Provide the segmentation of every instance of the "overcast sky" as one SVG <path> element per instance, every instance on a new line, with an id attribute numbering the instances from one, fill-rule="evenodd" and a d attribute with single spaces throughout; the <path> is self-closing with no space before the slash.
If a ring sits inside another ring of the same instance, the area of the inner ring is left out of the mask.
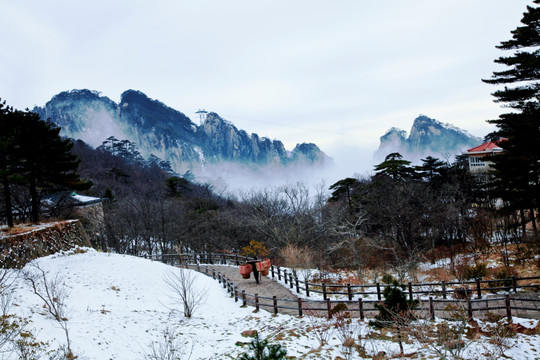
<path id="1" fill-rule="evenodd" d="M 100 91 L 117 103 L 123 90 L 136 89 L 184 113 L 197 122 L 194 112 L 201 108 L 216 112 L 243 130 L 283 141 L 288 149 L 301 142 L 314 142 L 332 156 L 348 149 L 376 149 L 380 136 L 393 126 L 409 131 L 414 119 L 421 113 L 465 129 L 474 135 L 483 136 L 492 129 L 484 120 L 497 117 L 501 110 L 492 100 L 493 86 L 480 82 L 498 68 L 492 60 L 505 54 L 494 46 L 508 39 L 532 1 L 518 0 L 320 0 L 234 0 L 152 1 L 0 0 L 0 33 L 2 45 L 0 52 L 0 97 L 18 109 L 45 104 L 53 95 L 66 90 L 86 88 Z"/>

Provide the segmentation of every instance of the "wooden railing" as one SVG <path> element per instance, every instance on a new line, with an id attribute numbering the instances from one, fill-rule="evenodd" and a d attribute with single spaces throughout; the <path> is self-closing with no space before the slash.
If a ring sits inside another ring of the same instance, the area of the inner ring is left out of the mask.
<path id="1" fill-rule="evenodd" d="M 152 256 L 153 260 L 161 261 L 173 265 L 188 267 L 210 276 L 219 281 L 236 302 L 241 301 L 243 306 L 250 305 L 258 309 L 263 308 L 277 314 L 279 310 L 293 312 L 302 317 L 306 312 L 320 315 L 324 313 L 331 317 L 331 309 L 338 303 L 345 304 L 350 314 L 363 319 L 367 314 L 379 312 L 374 305 L 382 301 L 382 293 L 386 284 L 352 285 L 354 284 L 338 285 L 321 283 L 319 284 L 302 281 L 285 269 L 272 265 L 269 276 L 280 281 L 299 294 L 303 293 L 308 297 L 314 293 L 322 294 L 323 300 L 297 298 L 299 300 L 282 299 L 275 297 L 265 297 L 240 291 L 232 281 L 219 272 L 202 264 L 222 264 L 237 265 L 251 258 L 233 254 L 206 254 L 168 254 Z M 513 277 L 508 279 L 494 280 L 485 280 L 477 279 L 473 281 L 429 283 L 405 284 L 409 298 L 419 300 L 419 307 L 414 311 L 420 311 L 432 318 L 437 314 L 442 317 L 449 312 L 448 305 L 452 304 L 465 310 L 471 319 L 475 312 L 503 311 L 504 315 L 511 320 L 512 312 L 522 311 L 531 312 L 533 317 L 540 317 L 540 298 L 515 297 L 518 290 L 531 288 L 540 289 L 539 277 L 529 277 L 519 278 Z M 486 291 L 499 291 L 504 290 L 507 294 L 487 297 L 483 295 Z M 378 299 L 364 299 L 364 296 L 376 295 Z M 453 299 L 448 299 L 451 294 L 455 295 Z"/>
<path id="2" fill-rule="evenodd" d="M 405 284 L 407 294 L 411 300 L 415 297 L 427 296 L 447 298 L 452 294 L 458 298 L 469 298 L 475 293 L 477 299 L 482 299 L 484 292 L 492 292 L 503 291 L 516 293 L 521 289 L 531 288 L 540 290 L 540 277 L 528 277 L 518 278 L 513 276 L 507 279 L 489 280 L 476 279 L 471 281 L 453 282 L 447 282 L 443 281 L 436 283 L 413 283 L 409 282 Z M 385 287 L 390 285 L 378 283 L 363 285 L 348 284 L 342 285 L 319 283 L 310 283 L 299 279 L 291 272 L 281 268 L 272 266 L 271 271 L 272 278 L 276 278 L 290 288 L 296 290 L 297 293 L 304 293 L 308 297 L 313 293 L 317 293 L 322 294 L 324 300 L 332 296 L 340 295 L 346 296 L 350 302 L 357 296 L 376 295 L 378 300 L 382 300 L 382 294 Z M 535 281 L 533 284 L 529 281 Z"/>

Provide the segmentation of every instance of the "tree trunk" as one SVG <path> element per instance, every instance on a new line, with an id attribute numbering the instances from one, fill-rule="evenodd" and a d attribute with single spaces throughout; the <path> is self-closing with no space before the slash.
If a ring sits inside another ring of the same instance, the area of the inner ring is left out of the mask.
<path id="1" fill-rule="evenodd" d="M 31 198 L 31 221 L 36 224 L 39 220 L 39 202 L 36 184 L 36 180 L 34 176 L 30 175 L 29 187 Z"/>
<path id="2" fill-rule="evenodd" d="M 530 219 L 534 233 L 537 234 L 538 234 L 538 230 L 536 222 L 535 210 L 532 208 L 529 210 L 530 214 Z"/>
<path id="3" fill-rule="evenodd" d="M 12 208 L 11 197 L 11 191 L 9 185 L 9 181 L 8 177 L 5 173 L 2 177 L 2 183 L 4 188 L 4 192 L 6 211 L 6 215 L 8 227 L 13 227 L 14 225 Z"/>
<path id="4" fill-rule="evenodd" d="M 526 210 L 522 209 L 520 211 L 520 216 L 522 231 L 522 237 L 523 239 L 526 235 L 526 222 L 525 211 Z"/>

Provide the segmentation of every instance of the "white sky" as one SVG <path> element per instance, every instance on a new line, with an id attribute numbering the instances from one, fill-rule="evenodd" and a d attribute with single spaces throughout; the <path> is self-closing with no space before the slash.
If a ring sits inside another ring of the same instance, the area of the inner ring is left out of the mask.
<path id="1" fill-rule="evenodd" d="M 348 149 L 377 148 L 380 136 L 393 126 L 409 131 L 414 118 L 421 113 L 466 129 L 474 135 L 483 136 L 492 129 L 484 120 L 497 117 L 501 110 L 492 100 L 493 86 L 482 83 L 497 67 L 492 60 L 505 54 L 494 46 L 509 38 L 532 0 L 344 0 L 340 1 L 300 0 L 255 1 L 251 0 L 144 1 L 0 0 L 0 33 L 2 44 L 0 55 L 0 97 L 19 109 L 45 104 L 53 95 L 65 90 L 86 88 L 99 91 L 117 102 L 125 89 L 136 89 L 186 114 L 196 122 L 195 111 L 200 108 L 217 112 L 243 130 L 283 141 L 288 149 L 301 142 L 315 142 L 331 156 Z"/>

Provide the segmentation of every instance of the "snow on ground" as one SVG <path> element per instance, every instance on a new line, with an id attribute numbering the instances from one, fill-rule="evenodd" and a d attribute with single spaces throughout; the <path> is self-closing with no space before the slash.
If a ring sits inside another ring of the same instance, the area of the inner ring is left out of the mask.
<path id="1" fill-rule="evenodd" d="M 162 342 L 166 330 L 177 335 L 175 342 L 184 354 L 180 359 L 235 359 L 248 348 L 238 345 L 252 340 L 241 335 L 243 330 L 258 330 L 263 338 L 270 338 L 271 343 L 278 343 L 286 348 L 288 355 L 303 359 L 334 359 L 338 356 L 344 357 L 338 332 L 331 329 L 327 330 L 328 343 L 320 348 L 314 321 L 321 325 L 325 321 L 284 315 L 273 316 L 264 310 L 256 313 L 252 307 L 243 308 L 231 298 L 218 282 L 204 275 L 188 270 L 196 279 L 197 286 L 205 292 L 205 301 L 191 319 L 184 318 L 181 306 L 172 301 L 172 290 L 164 283 L 164 277 L 168 272 L 180 270 L 158 262 L 124 255 L 102 253 L 86 248 L 86 253 L 57 254 L 36 260 L 25 268 L 29 269 L 36 264 L 49 273 L 48 277 L 60 276 L 69 291 L 66 304 L 69 332 L 74 352 L 81 359 L 144 359 L 153 341 L 156 347 Z M 32 292 L 28 284 L 19 277 L 15 282 L 14 301 L 11 312 L 32 320 L 28 327 L 39 340 L 48 342 L 51 349 L 57 348 L 66 342 L 64 333 L 55 320 L 45 312 L 42 301 Z M 355 322 L 354 336 L 363 335 L 362 344 L 371 357 L 382 350 L 389 356 L 398 354 L 398 343 L 384 338 L 366 340 L 364 335 L 378 333 L 365 322 Z M 540 357 L 540 335 L 521 335 L 511 340 L 514 346 L 504 354 L 516 359 L 534 359 Z M 480 339 L 467 349 L 466 358 L 482 359 L 478 348 L 485 350 L 490 346 L 485 339 Z M 426 358 L 428 350 L 415 343 L 405 344 L 405 353 L 417 353 L 409 358 Z M 527 320 L 516 320 L 531 326 L 538 324 Z"/>

